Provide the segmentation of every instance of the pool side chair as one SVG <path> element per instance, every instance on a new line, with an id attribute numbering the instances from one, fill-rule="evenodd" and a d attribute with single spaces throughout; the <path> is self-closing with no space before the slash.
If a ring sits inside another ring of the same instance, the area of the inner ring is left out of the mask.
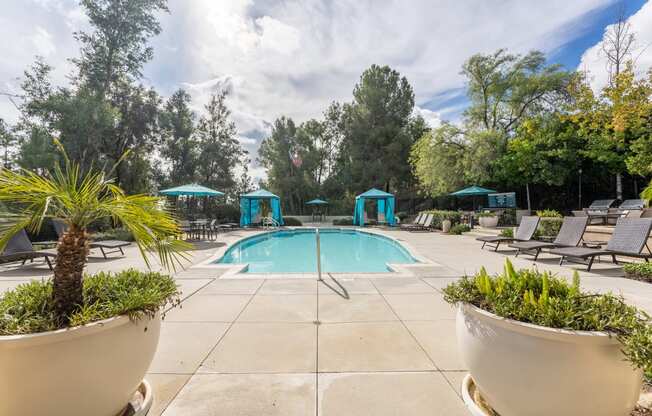
<path id="1" fill-rule="evenodd" d="M 420 226 L 412 227 L 408 229 L 408 231 L 413 232 L 417 232 L 430 231 L 434 218 L 434 214 L 427 214 L 425 218 L 425 219 Z"/>
<path id="2" fill-rule="evenodd" d="M 400 227 L 402 229 L 408 229 L 412 227 L 419 226 L 423 225 L 422 224 L 425 220 L 426 214 L 424 213 L 419 213 L 412 223 L 401 224 Z"/>
<path id="3" fill-rule="evenodd" d="M 612 235 L 607 244 L 606 249 L 596 249 L 584 247 L 572 247 L 555 249 L 551 249 L 549 253 L 561 256 L 559 264 L 561 265 L 566 259 L 588 260 L 587 271 L 590 271 L 595 258 L 604 255 L 611 255 L 613 263 L 618 264 L 617 259 L 618 255 L 643 259 L 647 262 L 650 257 L 652 257 L 652 252 L 647 244 L 648 239 L 652 228 L 652 218 L 619 218 Z M 647 252 L 643 252 L 644 247 Z"/>
<path id="4" fill-rule="evenodd" d="M 559 232 L 557 236 L 553 242 L 531 241 L 522 241 L 509 244 L 509 247 L 517 249 L 516 256 L 522 253 L 530 254 L 534 256 L 534 261 L 537 261 L 539 255 L 543 249 L 559 248 L 566 247 L 576 247 L 581 241 L 588 222 L 588 217 L 565 217 Z"/>
<path id="5" fill-rule="evenodd" d="M 119 240 L 105 240 L 103 241 L 90 242 L 89 248 L 99 248 L 102 254 L 104 259 L 108 259 L 108 254 L 116 253 L 120 253 L 124 256 L 125 254 L 123 248 L 131 245 L 131 243 L 127 241 Z M 67 229 L 67 224 L 61 221 L 54 219 L 53 224 L 54 228 L 59 238 L 64 234 Z"/>
<path id="6" fill-rule="evenodd" d="M 485 236 L 476 238 L 477 241 L 481 241 L 483 244 L 481 248 L 483 249 L 487 246 L 494 249 L 494 251 L 498 251 L 501 243 L 508 243 L 516 241 L 527 241 L 531 240 L 538 226 L 540 218 L 537 216 L 524 216 L 513 237 L 497 236 Z"/>
<path id="7" fill-rule="evenodd" d="M 51 259 L 56 259 L 56 253 L 42 250 L 34 250 L 33 246 L 25 230 L 23 228 L 9 240 L 2 253 L 0 253 L 0 264 L 10 263 L 20 261 L 22 261 L 23 266 L 27 260 L 31 261 L 38 258 L 43 258 L 50 269 L 53 270 Z"/>

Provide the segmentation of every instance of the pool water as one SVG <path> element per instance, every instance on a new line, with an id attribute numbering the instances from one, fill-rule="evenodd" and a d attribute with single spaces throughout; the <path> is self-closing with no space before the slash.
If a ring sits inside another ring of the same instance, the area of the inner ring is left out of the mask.
<path id="1" fill-rule="evenodd" d="M 316 255 L 316 242 L 315 229 L 305 230 L 285 230 L 262 234 L 243 240 L 231 247 L 217 263 L 224 264 L 250 264 L 244 273 L 313 273 L 317 272 Z M 320 229 L 321 262 L 322 272 L 390 272 L 387 263 L 415 263 L 416 261 L 400 244 L 388 238 L 354 230 Z"/>

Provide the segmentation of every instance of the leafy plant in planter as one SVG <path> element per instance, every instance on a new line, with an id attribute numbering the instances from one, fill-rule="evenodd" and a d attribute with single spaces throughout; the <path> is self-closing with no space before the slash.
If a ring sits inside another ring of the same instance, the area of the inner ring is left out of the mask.
<path id="1" fill-rule="evenodd" d="M 563 218 L 562 214 L 555 210 L 546 209 L 542 210 L 536 211 L 537 216 L 541 217 L 539 224 L 534 236 L 535 239 L 543 237 L 556 237 L 560 229 L 563 222 Z"/>
<path id="2" fill-rule="evenodd" d="M 492 277 L 483 269 L 474 277 L 466 277 L 446 287 L 443 291 L 446 302 L 458 305 L 457 331 L 461 354 L 478 386 L 491 406 L 503 416 L 526 414 L 556 414 L 626 415 L 634 407 L 640 390 L 642 370 L 652 374 L 652 329 L 648 315 L 625 303 L 622 298 L 609 294 L 591 294 L 580 291 L 579 276 L 576 271 L 571 283 L 547 273 L 534 270 L 515 270 L 507 259 L 503 274 Z"/>
<path id="3" fill-rule="evenodd" d="M 502 229 L 499 235 L 502 237 L 506 237 L 510 238 L 514 237 L 514 233 L 513 228 L 504 228 L 506 229 Z"/>
<path id="4" fill-rule="evenodd" d="M 0 250 L 18 232 L 25 228 L 37 232 L 47 218 L 65 222 L 68 228 L 58 241 L 54 276 L 50 281 L 29 283 L 0 297 L 0 365 L 5 380 L 12 380 L 3 398 L 2 411 L 27 416 L 48 414 L 72 416 L 83 415 L 112 416 L 121 412 L 139 385 L 155 353 L 160 329 L 159 309 L 168 303 L 175 303 L 178 293 L 173 278 L 156 273 L 123 272 L 116 275 L 100 274 L 84 278 L 84 269 L 89 250 L 88 227 L 94 222 L 107 218 L 118 223 L 131 233 L 146 263 L 150 265 L 149 254 L 156 254 L 164 268 L 174 268 L 186 258 L 185 250 L 191 245 L 176 238 L 180 233 L 176 220 L 161 204 L 160 198 L 144 195 L 127 195 L 101 172 L 82 173 L 78 165 L 69 161 L 63 151 L 65 168 L 55 168 L 52 174 L 41 175 L 25 170 L 15 171 L 0 169 L 0 198 L 11 210 L 10 221 L 0 226 Z M 91 380 L 106 380 L 99 384 Z"/>

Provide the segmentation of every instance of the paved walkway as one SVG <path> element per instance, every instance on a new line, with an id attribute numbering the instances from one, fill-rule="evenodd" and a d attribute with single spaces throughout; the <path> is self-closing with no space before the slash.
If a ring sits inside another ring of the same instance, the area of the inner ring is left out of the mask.
<path id="1" fill-rule="evenodd" d="M 501 270 L 506 254 L 480 250 L 480 245 L 472 237 L 376 230 L 396 238 L 435 264 L 417 268 L 415 277 L 350 278 L 342 276 L 322 282 L 311 279 L 220 279 L 225 270 L 198 267 L 190 268 L 175 275 L 186 297 L 181 307 L 168 312 L 163 323 L 159 347 L 147 377 L 155 389 L 155 405 L 150 414 L 167 416 L 180 415 L 278 415 L 373 416 L 394 415 L 468 415 L 458 393 L 464 370 L 457 354 L 454 327 L 454 310 L 444 302 L 438 290 L 465 273 L 473 273 L 484 265 L 491 273 Z M 609 263 L 597 264 L 593 273 L 582 273 L 582 283 L 588 290 L 621 292 L 629 301 L 652 312 L 652 286 L 618 277 L 623 272 Z M 49 275 L 46 267 L 37 266 L 0 269 L 0 289 L 12 287 L 22 281 Z M 108 260 L 93 259 L 88 266 L 89 272 L 145 266 L 132 246 L 125 257 Z M 238 231 L 221 237 L 220 243 L 203 243 L 193 253 L 193 263 L 198 264 L 249 232 Z M 572 267 L 559 267 L 554 259 L 543 257 L 535 266 L 570 277 Z M 514 259 L 515 267 L 531 267 L 533 263 L 525 257 Z"/>

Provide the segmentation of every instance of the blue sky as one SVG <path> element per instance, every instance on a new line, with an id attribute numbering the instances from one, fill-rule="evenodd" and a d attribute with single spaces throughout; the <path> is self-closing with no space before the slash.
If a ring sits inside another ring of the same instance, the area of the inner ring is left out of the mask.
<path id="1" fill-rule="evenodd" d="M 251 152 L 253 174 L 262 178 L 264 171 L 254 162 L 260 139 L 269 134 L 272 121 L 283 114 L 300 122 L 320 115 L 332 101 L 350 101 L 353 88 L 361 73 L 372 64 L 387 64 L 406 76 L 414 88 L 418 111 L 434 126 L 442 120 L 459 120 L 466 103 L 464 78 L 459 74 L 462 63 L 475 53 L 490 53 L 500 48 L 522 54 L 534 49 L 543 51 L 551 62 L 588 71 L 596 88 L 606 80 L 604 59 L 598 51 L 606 26 L 616 18 L 619 8 L 624 4 L 640 46 L 639 68 L 646 69 L 652 65 L 652 3 L 641 0 L 338 0 L 168 0 L 171 13 L 160 16 L 163 33 L 151 41 L 156 57 L 145 67 L 143 83 L 154 86 L 164 97 L 181 87 L 192 93 L 194 110 L 200 115 L 211 93 L 217 88 L 227 88 L 230 93 L 228 101 L 243 145 Z M 77 56 L 78 48 L 72 36 L 73 31 L 87 29 L 88 23 L 77 0 L 8 0 L 3 3 L 3 12 L 0 16 L 0 36 L 7 41 L 0 45 L 0 92 L 18 92 L 22 72 L 39 54 L 54 67 L 53 80 L 56 85 L 65 85 L 71 68 L 68 58 Z M 0 117 L 11 123 L 16 121 L 17 113 L 11 102 L 0 96 Z"/>

